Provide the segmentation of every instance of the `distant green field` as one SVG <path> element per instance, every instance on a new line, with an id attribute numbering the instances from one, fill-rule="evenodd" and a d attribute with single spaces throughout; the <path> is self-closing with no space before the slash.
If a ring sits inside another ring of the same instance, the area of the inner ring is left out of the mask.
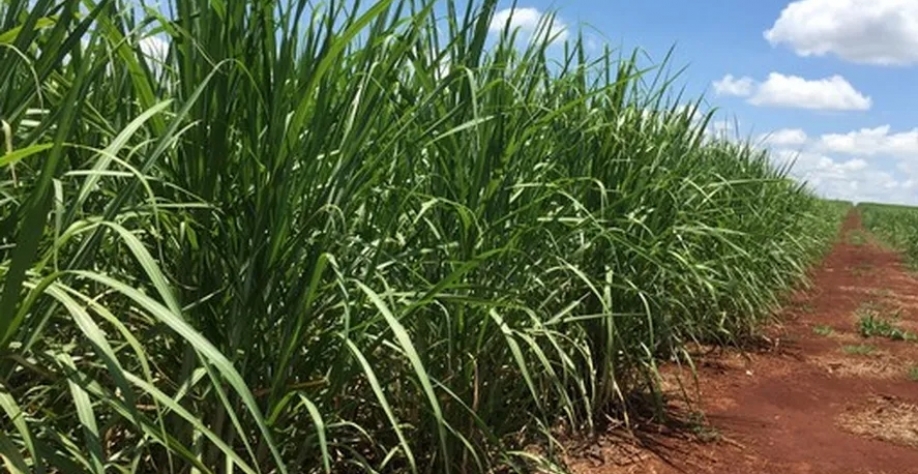
<path id="1" fill-rule="evenodd" d="M 897 204 L 883 203 L 864 202 L 860 202 L 857 206 L 860 210 L 871 209 L 888 209 L 911 210 L 918 210 L 918 206 L 913 206 Z"/>
<path id="2" fill-rule="evenodd" d="M 904 252 L 912 264 L 918 264 L 918 207 L 892 204 L 872 203 L 859 203 L 857 207 L 861 214 L 864 226 L 873 232 L 888 244 Z"/>
<path id="3" fill-rule="evenodd" d="M 844 216 L 854 207 L 854 203 L 850 201 L 829 199 L 822 199 L 826 206 L 826 209 L 828 209 L 832 212 L 834 216 Z"/>

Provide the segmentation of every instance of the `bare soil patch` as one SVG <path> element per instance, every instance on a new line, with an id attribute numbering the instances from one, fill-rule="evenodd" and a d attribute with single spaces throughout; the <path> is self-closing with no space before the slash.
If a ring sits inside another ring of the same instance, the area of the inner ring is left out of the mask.
<path id="1" fill-rule="evenodd" d="M 734 351 L 703 352 L 697 357 L 698 385 L 684 368 L 664 367 L 666 389 L 671 392 L 671 411 L 679 421 L 677 429 L 638 427 L 631 436 L 610 433 L 592 448 L 589 456 L 572 456 L 569 465 L 576 474 L 658 473 L 818 474 L 918 474 L 918 342 L 876 336 L 864 337 L 858 322 L 870 313 L 906 330 L 918 330 L 918 279 L 902 262 L 898 254 L 882 246 L 863 230 L 857 213 L 853 210 L 844 223 L 841 237 L 819 266 L 811 271 L 812 287 L 790 296 L 778 323 L 763 332 L 768 343 L 742 354 Z M 681 401 L 678 379 L 689 392 L 692 400 Z"/>
<path id="2" fill-rule="evenodd" d="M 904 374 L 904 367 L 908 366 L 906 361 L 886 352 L 868 354 L 862 357 L 853 357 L 847 354 L 836 354 L 813 357 L 813 362 L 824 368 L 829 374 L 839 377 L 850 377 L 892 379 L 900 377 Z"/>
<path id="3" fill-rule="evenodd" d="M 892 397 L 876 397 L 863 406 L 842 414 L 838 418 L 839 426 L 848 431 L 860 435 L 918 449 L 918 405 L 901 401 Z"/>

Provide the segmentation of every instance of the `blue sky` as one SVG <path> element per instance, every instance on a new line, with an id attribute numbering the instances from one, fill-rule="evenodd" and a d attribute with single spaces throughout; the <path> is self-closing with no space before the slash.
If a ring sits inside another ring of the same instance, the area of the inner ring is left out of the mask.
<path id="1" fill-rule="evenodd" d="M 771 148 L 777 162 L 796 156 L 794 174 L 807 180 L 822 195 L 844 199 L 918 204 L 918 84 L 918 1 L 914 0 L 657 0 L 569 0 L 565 1 L 521 0 L 517 3 L 517 26 L 526 31 L 540 15 L 551 10 L 569 35 L 581 28 L 591 41 L 627 49 L 640 48 L 659 59 L 674 45 L 673 67 L 689 67 L 678 80 L 694 97 L 704 93 L 708 104 L 719 109 L 718 120 L 739 121 L 739 136 L 757 138 L 770 133 L 771 140 L 762 144 Z M 500 6 L 509 9 L 511 1 Z"/>

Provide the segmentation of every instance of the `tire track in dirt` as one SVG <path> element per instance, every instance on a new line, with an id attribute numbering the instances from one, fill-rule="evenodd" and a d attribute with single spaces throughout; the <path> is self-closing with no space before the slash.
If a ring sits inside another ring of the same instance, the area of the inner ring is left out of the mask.
<path id="1" fill-rule="evenodd" d="M 590 454 L 569 462 L 573 472 L 580 474 L 609 474 L 630 473 L 895 474 L 918 473 L 918 341 L 895 341 L 885 337 L 861 337 L 859 322 L 863 320 L 868 330 L 890 331 L 881 321 L 894 322 L 900 336 L 918 332 L 918 279 L 907 272 L 898 254 L 879 245 L 862 229 L 859 215 L 853 209 L 842 226 L 842 237 L 811 275 L 812 287 L 793 296 L 782 311 L 782 324 L 766 331 L 772 345 L 745 355 L 730 351 L 697 356 L 699 383 L 696 387 L 687 371 L 681 372 L 687 390 L 700 395 L 698 408 L 706 415 L 707 423 L 688 415 L 682 429 L 638 429 L 631 438 L 611 435 L 600 440 Z M 665 369 L 666 386 L 675 392 L 679 371 L 672 367 Z M 671 407 L 675 412 L 692 413 L 683 404 L 675 403 Z"/>

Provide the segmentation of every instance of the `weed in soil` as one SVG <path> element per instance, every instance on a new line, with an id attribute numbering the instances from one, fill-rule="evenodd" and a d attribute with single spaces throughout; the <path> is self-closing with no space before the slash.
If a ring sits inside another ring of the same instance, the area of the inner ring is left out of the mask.
<path id="1" fill-rule="evenodd" d="M 848 236 L 848 243 L 855 246 L 860 246 L 864 245 L 867 241 L 866 235 L 863 231 L 857 230 L 849 233 Z"/>
<path id="2" fill-rule="evenodd" d="M 799 305 L 798 309 L 803 313 L 808 314 L 813 314 L 815 310 L 814 306 L 810 303 L 804 303 L 800 305 Z"/>
<path id="3" fill-rule="evenodd" d="M 853 355 L 867 355 L 871 354 L 876 350 L 875 346 L 864 344 L 858 345 L 846 345 L 841 348 L 845 353 Z"/>
<path id="4" fill-rule="evenodd" d="M 821 336 L 828 336 L 832 335 L 834 331 L 833 328 L 827 325 L 817 325 L 813 327 L 813 332 Z"/>
<path id="5" fill-rule="evenodd" d="M 850 268 L 853 275 L 859 277 L 864 276 L 868 274 L 870 270 L 870 266 L 858 266 Z"/>
<path id="6" fill-rule="evenodd" d="M 918 382 L 918 365 L 912 365 L 908 370 L 908 377 L 911 381 Z"/>
<path id="7" fill-rule="evenodd" d="M 703 443 L 712 443 L 720 441 L 722 439 L 722 435 L 719 430 L 711 425 L 706 419 L 703 413 L 699 412 L 694 412 L 689 415 L 688 421 L 687 420 L 693 434 L 697 440 Z"/>
<path id="8" fill-rule="evenodd" d="M 869 295 L 878 296 L 882 298 L 889 298 L 894 296 L 894 292 L 888 288 L 878 288 L 869 291 Z"/>
<path id="9" fill-rule="evenodd" d="M 892 317 L 888 318 L 882 316 L 876 309 L 862 307 L 855 312 L 858 317 L 857 328 L 859 334 L 864 338 L 877 337 L 884 337 L 892 340 L 909 341 L 913 341 L 918 340 L 918 336 L 909 331 L 899 328 L 896 324 L 899 318 L 898 312 L 894 313 Z"/>

